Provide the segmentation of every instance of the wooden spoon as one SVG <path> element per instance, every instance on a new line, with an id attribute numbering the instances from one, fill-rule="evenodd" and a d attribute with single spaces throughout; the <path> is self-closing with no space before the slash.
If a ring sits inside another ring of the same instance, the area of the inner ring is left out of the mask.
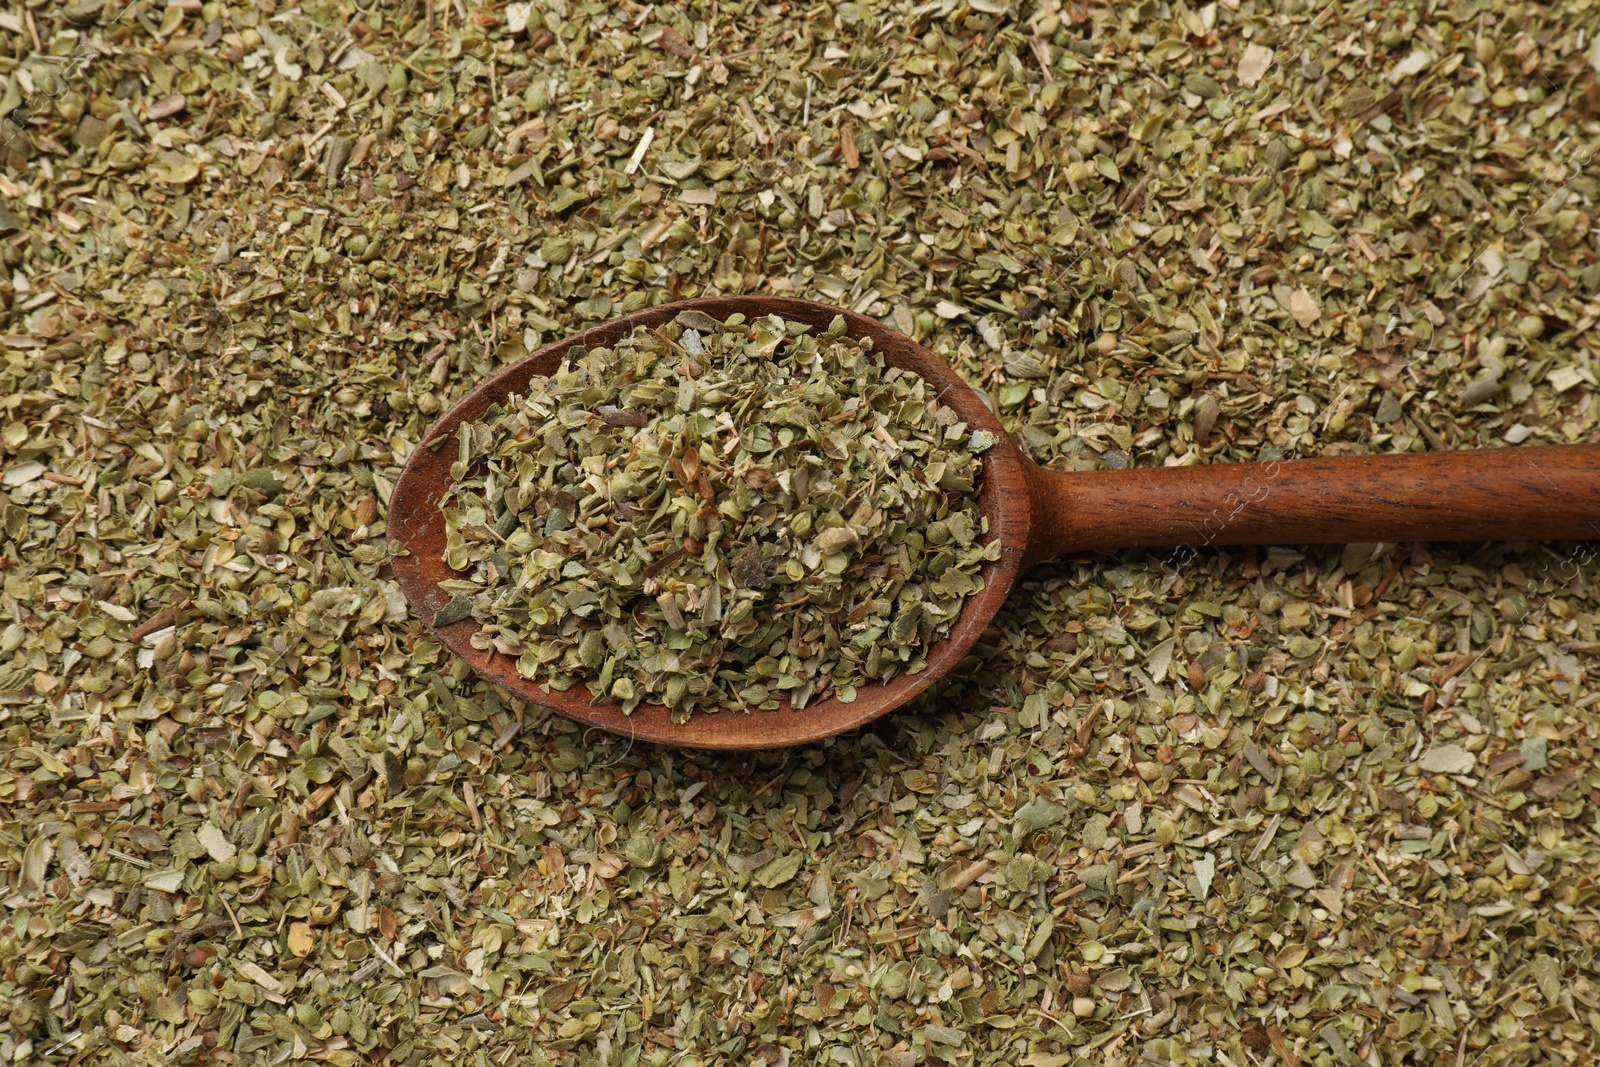
<path id="1" fill-rule="evenodd" d="M 926 670 L 860 689 L 854 702 L 827 699 L 797 711 L 695 713 L 686 723 L 673 723 L 667 708 L 642 705 L 626 716 L 616 704 L 597 703 L 582 683 L 563 693 L 519 676 L 513 658 L 471 647 L 478 624 L 470 618 L 434 629 L 445 645 L 491 682 L 575 720 L 642 740 L 703 749 L 762 749 L 801 744 L 845 732 L 877 718 L 928 689 L 968 653 L 1027 568 L 1063 553 L 1133 547 L 1422 541 L 1572 539 L 1600 537 L 1600 445 L 1575 445 L 1062 473 L 1040 468 L 1019 451 L 982 398 L 925 348 L 869 318 L 820 303 L 784 298 L 752 296 L 699 299 L 664 305 L 605 322 L 520 360 L 481 383 L 438 419 L 410 457 L 390 499 L 387 534 L 410 552 L 393 560 L 393 569 L 412 609 L 428 624 L 449 600 L 438 583 L 456 575 L 443 561 L 447 533 L 439 505 L 450 485 L 458 426 L 526 389 L 530 378 L 552 374 L 571 345 L 611 345 L 640 325 L 657 326 L 692 308 L 721 320 L 738 311 L 750 318 L 774 313 L 821 329 L 843 313 L 851 338 L 871 337 L 888 364 L 911 370 L 938 388 L 939 398 L 972 427 L 991 430 L 1001 442 L 985 453 L 980 504 L 1003 555 L 983 569 L 984 589 L 969 599 L 951 633 L 929 651 Z"/>

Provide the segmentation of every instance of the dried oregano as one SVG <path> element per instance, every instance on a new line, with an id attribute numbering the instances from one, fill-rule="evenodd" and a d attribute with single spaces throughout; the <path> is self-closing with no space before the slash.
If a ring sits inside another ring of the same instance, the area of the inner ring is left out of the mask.
<path id="1" fill-rule="evenodd" d="M 572 348 L 555 376 L 531 381 L 527 394 L 461 428 L 455 486 L 443 503 L 449 534 L 445 560 L 464 575 L 444 585 L 482 626 L 474 643 L 517 658 L 518 672 L 563 691 L 579 683 L 631 710 L 646 701 L 686 714 L 695 709 L 804 707 L 818 698 L 854 699 L 857 687 L 925 668 L 928 648 L 947 634 L 966 597 L 984 586 L 978 571 L 1000 551 L 977 504 L 981 454 L 993 435 L 968 429 L 916 374 L 887 366 L 868 339 L 848 339 L 841 316 L 820 336 L 776 316 L 720 322 L 698 311 L 657 329 L 640 327 L 611 348 Z"/>

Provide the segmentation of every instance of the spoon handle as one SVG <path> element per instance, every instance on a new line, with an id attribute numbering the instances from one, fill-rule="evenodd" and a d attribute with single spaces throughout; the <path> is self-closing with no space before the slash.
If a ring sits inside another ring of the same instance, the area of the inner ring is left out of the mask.
<path id="1" fill-rule="evenodd" d="M 1600 539 L 1600 445 L 1572 445 L 1275 461 L 1056 473 L 1028 464 L 1033 519 L 1027 566 L 1066 552 L 1134 547 L 1428 541 Z"/>

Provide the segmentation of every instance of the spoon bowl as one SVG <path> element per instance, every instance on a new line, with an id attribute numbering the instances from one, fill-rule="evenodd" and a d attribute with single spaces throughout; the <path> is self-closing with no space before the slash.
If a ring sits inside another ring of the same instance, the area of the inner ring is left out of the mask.
<path id="1" fill-rule="evenodd" d="M 789 298 L 749 296 L 699 299 L 663 305 L 602 323 L 510 364 L 474 388 L 437 420 L 410 456 L 390 498 L 387 535 L 408 550 L 393 560 L 393 570 L 413 610 L 432 627 L 444 645 L 484 677 L 515 694 L 580 722 L 640 740 L 708 750 L 768 749 L 812 742 L 855 729 L 925 692 L 965 657 L 1028 567 L 1066 552 L 1142 547 L 1466 540 L 1600 539 L 1600 445 L 1568 445 L 1072 472 L 1043 470 L 1020 452 L 984 399 L 924 347 L 870 318 L 825 304 Z M 564 692 L 520 676 L 512 657 L 472 647 L 475 619 L 434 627 L 434 614 L 450 600 L 438 583 L 457 575 L 444 561 L 447 528 L 439 505 L 452 484 L 453 442 L 462 423 L 479 419 L 490 406 L 526 392 L 531 378 L 553 374 L 572 345 L 610 346 L 639 326 L 661 326 L 689 309 L 723 320 L 737 311 L 749 319 L 772 314 L 822 330 L 843 314 L 849 338 L 870 337 L 887 364 L 914 372 L 937 389 L 938 398 L 972 428 L 993 432 L 997 443 L 984 453 L 978 503 L 1003 551 L 980 572 L 985 586 L 969 598 L 947 636 L 929 649 L 925 670 L 859 689 L 852 703 L 830 697 L 796 712 L 784 702 L 777 711 L 696 711 L 686 722 L 673 722 L 667 707 L 641 705 L 628 715 L 613 701 L 597 701 L 581 683 Z"/>
<path id="2" fill-rule="evenodd" d="M 481 675 L 521 697 L 586 724 L 647 741 L 712 750 L 766 749 L 815 741 L 860 727 L 919 695 L 962 659 L 1001 607 L 1022 570 L 1032 514 L 1028 508 L 1006 507 L 1005 501 L 1026 500 L 1026 461 L 981 397 L 924 347 L 867 317 L 812 301 L 770 297 L 703 298 L 658 306 L 605 322 L 544 348 L 504 368 L 472 390 L 435 422 L 408 460 L 389 503 L 388 536 L 406 546 L 409 554 L 393 559 L 393 570 L 414 611 L 427 621 L 450 600 L 438 583 L 457 575 L 444 561 L 446 530 L 439 503 L 452 483 L 450 468 L 457 456 L 453 444 L 460 424 L 478 419 L 490 406 L 526 392 L 530 378 L 553 374 L 572 345 L 609 346 L 641 326 L 663 326 L 685 310 L 697 310 L 721 321 L 738 311 L 749 319 L 772 314 L 822 330 L 842 313 L 850 339 L 869 337 L 888 365 L 914 372 L 938 389 L 938 398 L 971 427 L 992 431 L 998 443 L 983 454 L 983 476 L 977 500 L 989 526 L 986 539 L 1000 538 L 1002 557 L 983 566 L 983 589 L 969 597 L 947 636 L 929 649 L 925 670 L 898 675 L 886 684 L 860 686 L 852 703 L 831 697 L 794 712 L 785 702 L 775 711 L 697 711 L 685 722 L 673 722 L 666 707 L 642 705 L 626 715 L 615 702 L 598 702 L 581 682 L 564 693 L 519 675 L 513 658 L 473 647 L 470 640 L 480 627 L 471 617 L 434 629 L 443 644 Z"/>

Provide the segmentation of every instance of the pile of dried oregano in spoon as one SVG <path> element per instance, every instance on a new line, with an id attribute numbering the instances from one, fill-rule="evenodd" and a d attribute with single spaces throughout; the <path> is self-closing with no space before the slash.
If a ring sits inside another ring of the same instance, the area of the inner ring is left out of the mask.
<path id="1" fill-rule="evenodd" d="M 981 452 L 995 442 L 937 403 L 921 377 L 886 365 L 869 341 L 846 338 L 842 316 L 822 335 L 776 316 L 722 321 L 687 311 L 660 329 L 639 328 L 610 348 L 573 348 L 555 376 L 530 382 L 529 393 L 461 428 L 454 486 L 442 505 L 448 529 L 447 563 L 463 576 L 442 584 L 454 597 L 435 622 L 477 619 L 476 645 L 516 657 L 520 674 L 562 691 L 580 683 L 629 710 L 648 701 L 683 715 L 698 710 L 795 707 L 832 695 L 849 702 L 858 687 L 924 668 L 926 651 L 950 629 L 966 597 L 982 588 L 981 566 L 1000 552 L 977 505 Z"/>

